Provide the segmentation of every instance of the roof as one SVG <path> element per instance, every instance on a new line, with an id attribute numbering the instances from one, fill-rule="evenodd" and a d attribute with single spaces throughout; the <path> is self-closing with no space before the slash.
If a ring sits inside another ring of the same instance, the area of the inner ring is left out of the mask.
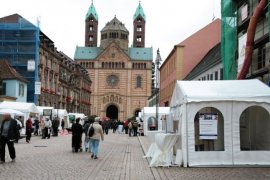
<path id="1" fill-rule="evenodd" d="M 151 60 L 152 62 L 153 58 L 153 49 L 151 48 L 136 48 L 132 47 L 128 49 L 128 53 L 129 57 L 133 60 Z"/>
<path id="2" fill-rule="evenodd" d="M 4 60 L 0 60 L 0 79 L 5 80 L 18 80 L 22 82 L 28 83 L 28 81 L 22 76 L 13 68 L 8 64 L 8 61 Z"/>
<path id="3" fill-rule="evenodd" d="M 233 101 L 256 102 L 263 102 L 270 103 L 270 88 L 266 85 L 260 81 L 256 79 L 250 80 L 231 80 L 209 81 L 177 81 L 173 94 L 171 104 L 171 108 L 185 103 L 192 102 L 200 102 L 223 101 Z"/>
<path id="4" fill-rule="evenodd" d="M 221 63 L 221 44 L 219 43 L 207 53 L 205 57 L 192 69 L 192 71 L 183 79 L 187 80 L 191 80 L 198 76 L 204 72 L 208 70 L 214 66 L 219 63 Z"/>
<path id="5" fill-rule="evenodd" d="M 220 43 L 221 39 L 221 21 L 220 19 L 216 19 L 216 20 L 212 22 L 189 37 L 180 43 L 179 42 L 178 46 L 182 46 L 184 48 L 183 59 L 183 71 L 182 78 L 183 78 L 198 64 L 209 51 L 211 49 L 219 43 Z"/>
<path id="6" fill-rule="evenodd" d="M 18 102 L 9 102 L 5 101 L 1 103 L 0 104 L 0 109 L 12 109 L 20 111 L 24 113 L 36 113 L 38 114 L 39 112 L 37 108 L 34 103 L 30 103 Z"/>
<path id="7" fill-rule="evenodd" d="M 90 15 L 94 15 L 93 16 L 96 20 L 97 22 L 98 20 L 98 15 L 95 8 L 93 4 L 93 2 L 92 2 L 90 7 L 89 7 L 88 11 L 86 15 L 86 20 Z"/>
<path id="8" fill-rule="evenodd" d="M 127 32 L 129 32 L 123 23 L 119 21 L 116 17 L 116 15 L 112 20 L 105 25 L 105 26 L 101 31 L 101 32 L 104 31 L 115 31 L 119 30 Z"/>
<path id="9" fill-rule="evenodd" d="M 74 59 L 79 60 L 94 60 L 100 53 L 101 55 L 102 49 L 98 47 L 81 47 L 77 46 L 75 52 Z"/>
<path id="10" fill-rule="evenodd" d="M 34 28 L 35 30 L 36 26 L 32 24 L 32 23 L 28 21 L 20 15 L 16 13 L 14 14 L 0 18 L 0 24 L 9 24 L 14 26 L 15 25 L 19 25 L 20 28 Z"/>
<path id="11" fill-rule="evenodd" d="M 156 113 L 156 107 L 143 107 L 143 114 L 148 114 L 153 113 L 151 114 Z M 161 114 L 169 114 L 170 112 L 170 107 L 158 107 L 158 113 Z"/>
<path id="12" fill-rule="evenodd" d="M 144 13 L 143 9 L 140 2 L 139 4 L 134 15 L 133 21 L 134 20 L 139 16 L 141 16 L 144 20 L 145 21 L 146 21 L 146 17 Z"/>
<path id="13" fill-rule="evenodd" d="M 74 60 L 94 60 L 104 51 L 102 48 L 98 47 L 81 47 L 77 46 L 75 52 Z M 128 49 L 128 56 L 129 56 L 131 60 L 143 60 L 143 61 L 147 60 L 152 61 L 153 59 L 153 49 L 151 48 L 133 48 L 133 47 Z"/>

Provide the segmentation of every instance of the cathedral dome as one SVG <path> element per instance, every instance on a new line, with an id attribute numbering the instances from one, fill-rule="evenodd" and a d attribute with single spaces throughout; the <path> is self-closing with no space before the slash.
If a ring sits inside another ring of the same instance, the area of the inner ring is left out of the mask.
<path id="1" fill-rule="evenodd" d="M 115 16 L 111 21 L 107 23 L 105 27 L 101 30 L 101 41 L 100 45 L 102 48 L 106 48 L 110 43 L 114 42 L 118 44 L 121 48 L 122 49 L 127 50 L 128 48 L 128 40 L 129 32 L 123 23 L 119 21 Z"/>
<path id="2" fill-rule="evenodd" d="M 125 25 L 121 22 L 115 17 L 111 20 L 111 21 L 107 23 L 105 27 L 101 30 L 101 32 L 106 31 L 119 31 L 117 30 L 128 32 L 126 33 L 130 32 L 126 29 Z"/>

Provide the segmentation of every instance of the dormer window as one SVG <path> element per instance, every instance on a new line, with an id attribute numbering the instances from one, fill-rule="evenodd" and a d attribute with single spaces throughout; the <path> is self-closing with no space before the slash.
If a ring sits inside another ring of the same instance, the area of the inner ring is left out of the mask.
<path id="1" fill-rule="evenodd" d="M 93 31 L 93 25 L 90 25 L 89 27 L 89 31 Z"/>

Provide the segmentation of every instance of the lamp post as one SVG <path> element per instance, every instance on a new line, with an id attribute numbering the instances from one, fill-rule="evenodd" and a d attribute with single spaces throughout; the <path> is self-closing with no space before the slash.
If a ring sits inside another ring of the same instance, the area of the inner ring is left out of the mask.
<path id="1" fill-rule="evenodd" d="M 157 56 L 155 61 L 155 65 L 156 79 L 155 96 L 156 94 L 156 114 L 157 128 L 158 126 L 158 117 L 159 101 L 159 66 L 161 62 L 161 59 L 159 49 L 157 51 Z"/>

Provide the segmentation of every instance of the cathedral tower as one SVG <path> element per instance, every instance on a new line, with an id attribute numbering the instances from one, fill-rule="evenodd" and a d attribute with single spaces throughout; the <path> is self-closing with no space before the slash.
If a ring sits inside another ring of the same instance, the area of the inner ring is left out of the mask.
<path id="1" fill-rule="evenodd" d="M 98 15 L 92 1 L 90 8 L 89 6 L 89 8 L 88 11 L 86 15 L 85 24 L 85 46 L 88 47 L 97 47 L 98 33 Z"/>
<path id="2" fill-rule="evenodd" d="M 134 15 L 133 22 L 133 27 L 134 31 L 133 36 L 133 47 L 145 47 L 145 21 L 146 23 L 145 15 L 143 9 L 141 5 L 141 3 L 139 3 L 139 4 Z"/>

